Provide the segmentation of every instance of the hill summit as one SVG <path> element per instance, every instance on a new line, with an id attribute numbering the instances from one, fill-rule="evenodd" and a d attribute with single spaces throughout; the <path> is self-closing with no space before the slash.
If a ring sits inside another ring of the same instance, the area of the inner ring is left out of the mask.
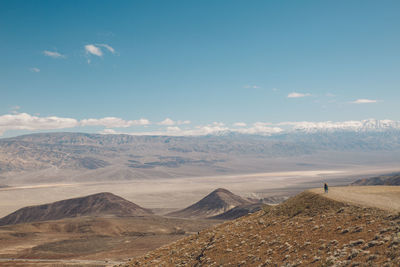
<path id="1" fill-rule="evenodd" d="M 140 216 L 152 214 L 150 210 L 145 209 L 125 199 L 108 192 L 104 192 L 83 197 L 76 198 L 59 201 L 52 203 L 34 206 L 24 207 L 0 219 L 0 225 L 17 224 L 38 221 L 56 220 L 66 218 L 85 216 L 98 216 L 103 215 L 126 216 Z"/>
<path id="2" fill-rule="evenodd" d="M 222 188 L 218 188 L 202 199 L 194 204 L 182 210 L 181 210 L 167 214 L 167 216 L 175 217 L 194 218 L 204 218 L 218 215 L 223 213 L 237 206 L 252 203 L 235 194 L 227 190 Z"/>
<path id="3" fill-rule="evenodd" d="M 122 266 L 126 267 L 141 266 L 267 266 L 384 266 L 400 266 L 400 214 L 392 213 L 376 208 L 349 204 L 346 200 L 337 201 L 330 198 L 331 191 L 325 195 L 319 187 L 316 194 L 312 191 L 304 192 L 276 206 L 265 206 L 259 211 L 199 232 L 198 234 L 189 236 L 167 246 L 162 247 L 135 259 Z M 367 197 L 373 198 L 376 192 L 372 191 Z M 352 187 L 353 190 L 363 190 L 359 187 Z M 335 188 L 339 191 L 346 188 Z M 345 191 L 345 195 L 349 195 L 349 191 Z"/>

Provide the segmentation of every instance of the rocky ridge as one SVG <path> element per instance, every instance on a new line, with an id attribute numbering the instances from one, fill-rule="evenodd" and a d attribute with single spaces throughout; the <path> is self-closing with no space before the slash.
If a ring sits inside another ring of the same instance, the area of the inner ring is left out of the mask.
<path id="1" fill-rule="evenodd" d="M 130 266 L 400 266 L 400 214 L 392 214 L 378 209 L 355 206 L 332 200 L 311 192 L 304 192 L 275 207 L 268 206 L 264 209 L 251 215 L 242 217 L 234 221 L 226 222 L 215 227 L 185 238 L 151 252 L 142 257 L 136 258 L 122 266 Z"/>

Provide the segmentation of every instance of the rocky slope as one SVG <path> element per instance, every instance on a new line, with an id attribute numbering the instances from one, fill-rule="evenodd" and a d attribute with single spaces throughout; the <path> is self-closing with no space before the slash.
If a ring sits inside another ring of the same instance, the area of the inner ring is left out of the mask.
<path id="1" fill-rule="evenodd" d="M 143 257 L 134 259 L 122 266 L 400 266 L 400 214 L 394 214 L 373 208 L 364 208 L 332 200 L 311 192 L 304 192 L 279 205 L 272 207 L 268 207 L 261 211 L 220 225 L 183 239 L 149 253 Z"/>
<path id="2" fill-rule="evenodd" d="M 223 213 L 231 209 L 240 205 L 250 204 L 250 202 L 231 192 L 223 188 L 219 188 L 212 192 L 208 195 L 199 201 L 192 205 L 182 210 L 181 210 L 167 214 L 166 216 L 174 217 L 191 218 L 203 218 L 215 216 Z"/>
<path id="3" fill-rule="evenodd" d="M 100 193 L 83 197 L 64 200 L 48 204 L 26 207 L 18 210 L 0 219 L 0 226 L 3 225 L 15 224 L 39 221 L 56 220 L 66 218 L 70 218 L 82 216 L 98 216 L 102 215 L 125 216 L 140 216 L 153 214 L 152 212 L 111 193 Z"/>

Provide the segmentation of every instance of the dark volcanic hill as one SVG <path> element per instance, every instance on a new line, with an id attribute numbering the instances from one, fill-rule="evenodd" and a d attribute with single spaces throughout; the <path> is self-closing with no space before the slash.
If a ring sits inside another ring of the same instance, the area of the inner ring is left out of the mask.
<path id="1" fill-rule="evenodd" d="M 145 209 L 131 202 L 111 193 L 105 192 L 78 198 L 64 200 L 42 205 L 25 207 L 18 210 L 0 219 L 0 225 L 16 224 L 29 222 L 40 221 L 55 220 L 74 217 L 85 216 L 99 216 L 103 215 L 126 216 L 140 216 L 153 214 L 150 210 Z"/>
<path id="2" fill-rule="evenodd" d="M 212 192 L 208 195 L 196 203 L 182 210 L 181 210 L 167 214 L 167 216 L 175 217 L 192 218 L 205 218 L 218 215 L 223 213 L 237 206 L 252 203 L 223 188 L 219 188 Z"/>
<path id="3" fill-rule="evenodd" d="M 252 204 L 248 204 L 240 205 L 229 210 L 221 214 L 212 217 L 209 219 L 211 219 L 232 220 L 258 211 L 266 204 L 260 203 L 250 203 Z"/>
<path id="4" fill-rule="evenodd" d="M 400 185 L 400 175 L 398 172 L 397 174 L 380 176 L 368 178 L 365 178 L 357 180 L 350 185 L 353 185 L 359 186 L 374 185 Z"/>

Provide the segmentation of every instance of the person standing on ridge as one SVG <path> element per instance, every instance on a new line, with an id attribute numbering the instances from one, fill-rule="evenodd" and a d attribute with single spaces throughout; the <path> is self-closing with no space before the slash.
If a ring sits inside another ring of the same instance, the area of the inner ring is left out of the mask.
<path id="1" fill-rule="evenodd" d="M 327 183 L 324 183 L 324 192 L 327 193 L 328 193 L 328 187 Z"/>

